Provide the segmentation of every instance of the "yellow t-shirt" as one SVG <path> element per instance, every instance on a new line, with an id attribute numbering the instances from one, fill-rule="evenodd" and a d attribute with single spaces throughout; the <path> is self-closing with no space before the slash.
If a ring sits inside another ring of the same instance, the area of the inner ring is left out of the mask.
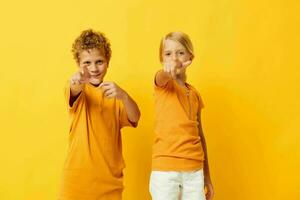
<path id="1" fill-rule="evenodd" d="M 165 86 L 160 87 L 155 84 L 154 88 L 155 102 L 155 126 L 154 130 L 156 135 L 153 147 L 152 166 L 152 170 L 165 171 L 186 171 L 202 169 L 203 168 L 204 154 L 199 133 L 199 126 L 198 114 L 203 107 L 203 103 L 198 91 L 190 85 L 186 83 L 186 87 L 180 85 L 174 80 L 170 80 Z"/>
<path id="2" fill-rule="evenodd" d="M 71 107 L 69 103 L 70 97 L 70 87 L 68 83 L 65 90 L 66 99 L 69 106 L 70 125 L 69 138 L 69 148 L 63 171 L 61 187 L 58 200 L 116 200 L 121 198 L 123 187 L 123 175 L 122 171 L 125 166 L 122 154 L 122 145 L 120 129 L 126 126 L 137 126 L 129 122 L 123 103 L 115 98 L 109 99 L 105 97 L 102 90 L 90 84 L 85 84 L 84 89 Z"/>

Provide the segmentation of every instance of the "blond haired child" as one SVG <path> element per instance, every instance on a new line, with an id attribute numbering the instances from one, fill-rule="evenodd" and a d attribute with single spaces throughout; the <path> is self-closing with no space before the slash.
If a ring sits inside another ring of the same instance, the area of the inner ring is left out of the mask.
<path id="1" fill-rule="evenodd" d="M 108 68 L 111 55 L 110 43 L 103 33 L 89 29 L 82 32 L 80 36 L 75 40 L 72 49 L 73 54 L 78 66 L 78 71 L 72 75 L 65 89 L 65 93 L 70 120 L 69 143 L 69 148 L 62 175 L 62 181 L 58 199 L 63 200 L 121 200 L 123 188 L 123 175 L 122 171 L 125 165 L 123 159 L 122 153 L 121 128 L 127 126 L 136 127 L 140 116 L 140 112 L 137 105 L 127 92 L 113 82 L 103 81 Z"/>
<path id="2" fill-rule="evenodd" d="M 187 83 L 186 76 L 186 69 L 191 64 L 194 57 L 193 46 L 187 34 L 180 32 L 171 32 L 164 37 L 161 41 L 159 54 L 163 69 L 157 72 L 155 76 L 155 131 L 156 137 L 153 145 L 152 170 L 149 187 L 151 195 L 153 200 L 211 200 L 213 196 L 213 189 L 210 177 L 206 147 L 205 139 L 203 133 L 201 123 L 201 111 L 203 107 L 203 103 L 200 95 L 194 87 Z M 206 185 L 207 191 L 206 196 L 204 189 Z"/>

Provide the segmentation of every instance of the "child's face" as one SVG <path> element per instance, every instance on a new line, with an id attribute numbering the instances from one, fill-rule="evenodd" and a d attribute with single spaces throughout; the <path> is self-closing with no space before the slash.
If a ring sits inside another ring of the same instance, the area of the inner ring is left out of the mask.
<path id="1" fill-rule="evenodd" d="M 96 85 L 101 83 L 107 71 L 108 63 L 104 53 L 103 49 L 92 48 L 94 49 L 83 50 L 83 51 L 79 53 L 79 62 L 78 64 L 80 69 L 82 70 L 86 68 L 89 74 L 89 82 L 92 84 Z"/>
<path id="2" fill-rule="evenodd" d="M 164 64 L 165 62 L 175 61 L 177 64 L 178 62 L 177 66 L 178 68 L 182 67 L 182 64 L 187 61 L 190 60 L 191 60 L 191 55 L 182 44 L 176 41 L 168 39 L 167 38 L 164 42 L 163 57 L 162 55 Z"/>

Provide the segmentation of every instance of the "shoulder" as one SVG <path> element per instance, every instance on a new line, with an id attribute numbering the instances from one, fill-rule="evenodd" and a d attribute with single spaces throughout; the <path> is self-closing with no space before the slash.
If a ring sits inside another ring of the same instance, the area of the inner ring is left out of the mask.
<path id="1" fill-rule="evenodd" d="M 188 84 L 190 89 L 194 92 L 197 98 L 200 103 L 201 107 L 204 107 L 204 105 L 201 94 L 200 93 L 195 87 L 189 84 Z"/>
<path id="2" fill-rule="evenodd" d="M 189 89 L 195 93 L 196 95 L 200 96 L 200 93 L 199 92 L 195 87 L 188 83 L 185 84 L 187 84 Z"/>

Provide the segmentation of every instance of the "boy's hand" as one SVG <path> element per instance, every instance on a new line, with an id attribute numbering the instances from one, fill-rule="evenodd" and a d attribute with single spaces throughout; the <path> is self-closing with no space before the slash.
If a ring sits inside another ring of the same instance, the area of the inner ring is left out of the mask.
<path id="1" fill-rule="evenodd" d="M 177 61 L 172 60 L 168 62 L 165 62 L 164 64 L 164 68 L 163 70 L 173 78 L 176 78 L 176 75 L 181 74 L 192 62 L 191 60 L 185 61 L 187 62 L 181 63 L 181 62 L 177 60 Z"/>
<path id="2" fill-rule="evenodd" d="M 83 88 L 84 83 L 90 82 L 89 81 L 90 76 L 88 71 L 86 67 L 83 68 L 83 69 L 79 71 L 72 75 L 71 79 L 70 80 L 70 84 L 71 92 L 72 96 L 75 96 L 81 92 Z"/>
<path id="3" fill-rule="evenodd" d="M 126 99 L 127 94 L 124 90 L 119 87 L 116 83 L 112 82 L 103 82 L 100 84 L 100 88 L 103 89 L 104 93 L 104 94 L 107 98 L 111 98 L 115 97 L 120 100 L 124 100 L 125 97 Z"/>
<path id="4" fill-rule="evenodd" d="M 103 82 L 98 86 L 103 90 L 105 97 L 110 98 L 114 98 L 114 97 L 122 101 L 125 107 L 128 119 L 133 125 L 135 127 L 136 127 L 140 117 L 140 112 L 138 107 L 134 100 L 121 88 L 115 83 L 113 82 Z"/>

